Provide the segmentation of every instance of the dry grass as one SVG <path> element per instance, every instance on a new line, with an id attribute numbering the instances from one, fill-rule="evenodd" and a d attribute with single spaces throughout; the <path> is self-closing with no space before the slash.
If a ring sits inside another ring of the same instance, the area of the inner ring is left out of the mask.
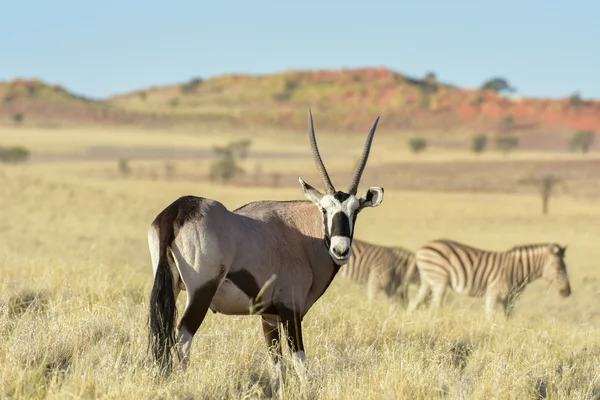
<path id="1" fill-rule="evenodd" d="M 146 355 L 146 312 L 152 277 L 145 231 L 155 215 L 180 194 L 195 194 L 219 199 L 231 209 L 253 199 L 300 199 L 300 187 L 268 188 L 223 187 L 181 179 L 173 182 L 92 174 L 115 164 L 71 164 L 0 166 L 0 308 L 0 398 L 247 398 L 270 397 L 268 361 L 258 317 L 230 317 L 209 313 L 194 342 L 190 369 L 164 382 L 156 381 Z M 534 282 L 517 302 L 512 320 L 485 321 L 482 302 L 450 295 L 442 313 L 433 317 L 424 312 L 405 317 L 396 302 L 382 299 L 371 304 L 365 301 L 365 289 L 339 278 L 306 316 L 304 326 L 309 368 L 309 383 L 303 387 L 292 373 L 285 391 L 286 398 L 520 398 L 600 399 L 600 273 L 595 262 L 599 258 L 600 214 L 596 199 L 561 196 L 553 201 L 549 217 L 539 215 L 538 197 L 521 194 L 418 192 L 387 190 L 383 205 L 360 215 L 356 236 L 387 245 L 399 244 L 412 249 L 434 237 L 449 237 L 486 248 L 501 249 L 517 243 L 551 241 L 568 244 L 567 261 L 574 294 L 565 300 L 544 282 Z M 277 168 L 288 174 L 312 174 L 311 158 L 292 162 L 276 161 Z M 120 138 L 109 132 L 107 142 L 134 145 L 146 144 L 147 135 Z M 379 164 L 378 155 L 392 154 L 375 143 L 373 165 Z M 187 164 L 182 169 L 204 169 L 205 162 Z M 31 140 L 31 144 L 50 147 L 53 142 Z M 341 171 L 345 160 L 334 159 L 335 169 Z M 381 184 L 369 179 L 362 186 Z M 357 143 L 346 151 L 358 153 Z M 170 141 L 157 136 L 162 145 Z"/>

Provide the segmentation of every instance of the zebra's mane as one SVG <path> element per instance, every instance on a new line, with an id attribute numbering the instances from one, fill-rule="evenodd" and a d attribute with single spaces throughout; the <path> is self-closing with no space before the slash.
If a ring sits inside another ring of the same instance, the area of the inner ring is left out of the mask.
<path id="1" fill-rule="evenodd" d="M 553 245 L 557 245 L 553 243 L 538 243 L 536 244 L 528 244 L 518 245 L 514 246 L 507 251 L 508 252 L 524 251 L 541 249 L 544 248 L 548 248 Z"/>

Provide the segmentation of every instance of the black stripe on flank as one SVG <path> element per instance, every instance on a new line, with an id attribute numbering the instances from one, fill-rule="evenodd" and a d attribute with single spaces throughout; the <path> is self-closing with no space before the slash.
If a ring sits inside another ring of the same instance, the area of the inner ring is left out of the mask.
<path id="1" fill-rule="evenodd" d="M 460 284 L 464 282 L 465 289 L 467 285 L 468 286 L 466 282 L 468 278 L 469 275 L 466 268 L 470 268 L 470 266 L 466 266 L 460 256 L 456 250 L 457 249 L 453 246 L 448 246 L 450 250 L 455 256 L 457 258 L 458 268 L 454 267 L 457 271 L 458 269 L 462 270 L 462 274 L 463 275 L 458 278 L 463 281 L 461 282 L 457 282 L 458 287 L 459 286 L 464 286 Z"/>
<path id="2" fill-rule="evenodd" d="M 226 277 L 228 279 L 251 299 L 255 299 L 259 292 L 260 288 L 256 280 L 253 275 L 249 272 L 243 269 L 237 271 L 228 273 Z"/>
<path id="3" fill-rule="evenodd" d="M 447 263 L 452 264 L 448 258 L 442 252 L 436 248 L 428 246 L 424 246 L 423 249 L 432 251 L 438 255 L 447 262 Z"/>
<path id="4" fill-rule="evenodd" d="M 345 213 L 341 212 L 337 212 L 339 213 L 334 214 L 333 219 L 332 217 L 331 237 L 338 236 L 346 237 L 350 238 L 351 234 L 349 220 Z"/>

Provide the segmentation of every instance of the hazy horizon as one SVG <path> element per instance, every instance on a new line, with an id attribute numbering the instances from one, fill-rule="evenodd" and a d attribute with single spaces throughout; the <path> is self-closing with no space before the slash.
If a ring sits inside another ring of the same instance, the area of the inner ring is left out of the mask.
<path id="1" fill-rule="evenodd" d="M 96 4 L 75 3 L 58 0 L 52 3 L 37 2 L 5 4 L 3 10 L 8 17 L 0 27 L 0 52 L 5 56 L 0 64 L 0 80 L 37 78 L 52 84 L 58 84 L 75 93 L 94 98 L 102 98 L 148 87 L 183 82 L 197 76 L 205 79 L 229 73 L 252 74 L 267 74 L 293 70 L 328 70 L 384 67 L 412 77 L 421 77 L 431 71 L 443 82 L 469 89 L 477 88 L 487 79 L 497 76 L 505 77 L 516 88 L 518 96 L 564 98 L 578 91 L 585 98 L 600 98 L 600 82 L 596 78 L 600 65 L 600 50 L 594 39 L 600 36 L 600 25 L 594 22 L 600 10 L 600 3 L 584 0 L 551 4 L 537 0 L 524 2 L 511 0 L 499 5 L 484 5 L 465 0 L 447 4 L 440 1 L 402 5 L 382 0 L 355 7 L 337 0 L 322 4 L 311 0 L 300 5 L 271 3 L 261 8 L 239 1 L 212 3 L 206 6 L 192 2 L 182 2 L 176 7 L 152 1 L 122 3 L 112 0 Z"/>

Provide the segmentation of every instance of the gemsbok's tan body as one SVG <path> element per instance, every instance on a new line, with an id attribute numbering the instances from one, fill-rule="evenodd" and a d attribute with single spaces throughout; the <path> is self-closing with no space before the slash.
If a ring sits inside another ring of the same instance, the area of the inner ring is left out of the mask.
<path id="1" fill-rule="evenodd" d="M 208 310 L 228 315 L 247 315 L 261 288 L 266 287 L 260 298 L 262 323 L 267 346 L 275 348 L 273 360 L 277 371 L 281 372 L 280 322 L 290 343 L 295 366 L 301 367 L 305 360 L 302 332 L 302 320 L 313 304 L 322 296 L 341 266 L 347 263 L 352 253 L 351 245 L 357 213 L 364 208 L 378 206 L 383 199 L 383 188 L 373 186 L 361 197 L 356 197 L 359 181 L 367 161 L 378 118 L 369 133 L 361 159 L 347 193 L 335 190 L 324 166 L 317 148 L 312 119 L 309 109 L 309 137 L 314 159 L 326 188 L 325 195 L 299 179 L 306 201 L 255 201 L 230 212 L 218 201 L 200 197 L 186 196 L 179 198 L 161 212 L 152 223 L 148 233 L 148 239 L 155 278 L 150 301 L 149 323 L 150 341 L 154 357 L 161 367 L 170 371 L 173 347 L 179 342 L 178 354 L 185 368 L 188 362 L 190 345 Z M 176 300 L 181 289 L 187 292 L 186 308 L 179 323 L 176 327 Z"/>

